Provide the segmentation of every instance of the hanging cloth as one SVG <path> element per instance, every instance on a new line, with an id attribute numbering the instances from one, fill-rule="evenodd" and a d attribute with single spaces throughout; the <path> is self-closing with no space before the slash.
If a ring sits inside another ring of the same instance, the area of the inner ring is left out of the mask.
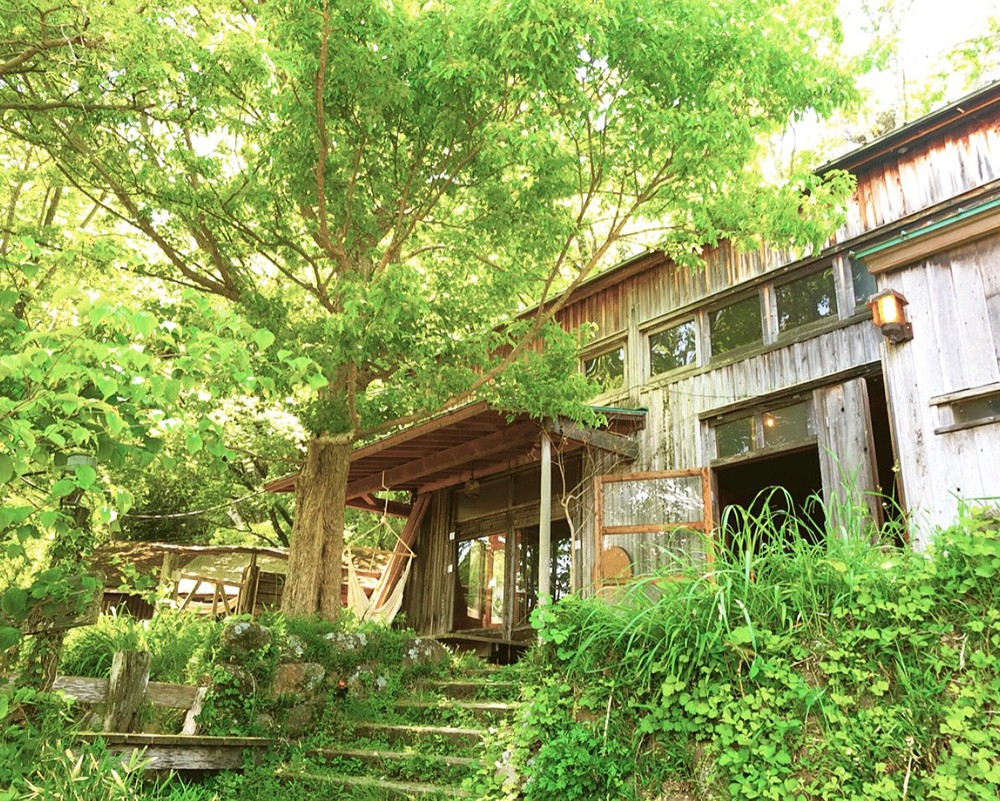
<path id="1" fill-rule="evenodd" d="M 373 600 L 379 595 L 379 591 L 388 571 L 389 565 L 387 565 L 370 600 L 361 585 L 350 549 L 345 551 L 348 570 L 348 607 L 359 621 L 369 620 L 389 625 L 401 608 L 404 589 L 415 553 L 400 540 L 399 544 L 403 545 L 409 553 L 394 553 L 406 559 L 406 563 L 391 594 L 376 608 Z"/>

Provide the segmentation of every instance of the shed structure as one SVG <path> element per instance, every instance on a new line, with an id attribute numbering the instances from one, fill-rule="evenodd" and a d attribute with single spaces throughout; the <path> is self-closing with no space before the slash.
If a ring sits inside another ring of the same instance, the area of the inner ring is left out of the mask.
<path id="1" fill-rule="evenodd" d="M 1000 87 L 994 84 L 819 168 L 848 170 L 858 178 L 845 223 L 819 254 L 806 256 L 768 248 L 740 254 L 727 241 L 704 251 L 702 270 L 680 268 L 659 252 L 645 253 L 578 285 L 557 315 L 565 329 L 594 323 L 598 336 L 581 354 L 580 367 L 605 387 L 595 402 L 607 411 L 607 430 L 585 430 L 557 421 L 543 427 L 523 416 L 508 418 L 480 404 L 457 409 L 356 451 L 347 499 L 353 505 L 378 509 L 381 490 L 405 490 L 421 502 L 420 519 L 410 526 L 416 558 L 403 601 L 409 623 L 425 634 L 516 642 L 526 633 L 527 616 L 547 582 L 551 596 L 601 590 L 679 559 L 708 561 L 724 541 L 727 509 L 753 507 L 768 487 L 781 487 L 781 504 L 813 521 L 817 538 L 826 535 L 860 509 L 875 523 L 896 521 L 901 541 L 924 548 L 935 527 L 954 521 L 961 503 L 997 503 L 1000 490 Z M 913 338 L 890 342 L 873 323 L 868 299 L 889 289 L 905 296 Z M 543 481 L 546 449 L 551 455 L 553 481 Z M 294 477 L 273 483 L 275 490 L 291 489 Z"/>

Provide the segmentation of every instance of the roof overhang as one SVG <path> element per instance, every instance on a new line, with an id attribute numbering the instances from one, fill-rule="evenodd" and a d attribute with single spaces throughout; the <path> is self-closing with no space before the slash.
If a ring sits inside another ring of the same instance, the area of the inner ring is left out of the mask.
<path id="1" fill-rule="evenodd" d="M 948 215 L 912 230 L 899 230 L 895 236 L 852 254 L 866 265 L 873 274 L 882 273 L 910 265 L 948 250 L 954 249 L 994 234 L 1000 229 L 1000 198 L 994 198 L 985 202 L 958 209 Z"/>
<path id="2" fill-rule="evenodd" d="M 352 455 L 346 496 L 348 506 L 399 515 L 408 513 L 408 505 L 379 498 L 374 493 L 386 491 L 404 491 L 414 495 L 461 484 L 473 477 L 481 478 L 535 462 L 540 458 L 541 433 L 546 430 L 564 452 L 587 446 L 617 453 L 625 460 L 636 458 L 637 446 L 627 435 L 645 426 L 645 410 L 597 408 L 608 423 L 598 429 L 563 420 L 544 426 L 529 415 L 500 412 L 481 402 L 457 408 L 358 448 Z M 294 492 L 296 475 L 290 475 L 264 485 L 271 492 Z"/>

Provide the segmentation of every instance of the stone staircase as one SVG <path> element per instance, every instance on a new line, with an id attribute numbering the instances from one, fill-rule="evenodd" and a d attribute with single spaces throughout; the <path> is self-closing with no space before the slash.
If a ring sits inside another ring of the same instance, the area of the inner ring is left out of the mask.
<path id="1" fill-rule="evenodd" d="M 357 720 L 340 743 L 310 750 L 307 755 L 312 763 L 323 766 L 307 777 L 312 781 L 347 792 L 351 798 L 378 799 L 429 799 L 472 798 L 472 794 L 462 788 L 463 781 L 479 771 L 483 740 L 488 727 L 512 716 L 517 709 L 518 685 L 496 669 L 481 667 L 451 679 L 420 682 L 396 702 L 390 720 Z"/>

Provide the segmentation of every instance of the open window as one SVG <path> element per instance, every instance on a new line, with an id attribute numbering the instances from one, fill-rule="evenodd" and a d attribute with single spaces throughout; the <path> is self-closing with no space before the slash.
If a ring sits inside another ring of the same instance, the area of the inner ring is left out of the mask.
<path id="1" fill-rule="evenodd" d="M 708 565 L 712 558 L 710 535 L 712 524 L 709 476 L 707 469 L 597 476 L 596 481 L 596 513 L 597 553 L 595 582 L 601 587 L 620 585 L 637 576 L 681 570 L 692 565 Z"/>

